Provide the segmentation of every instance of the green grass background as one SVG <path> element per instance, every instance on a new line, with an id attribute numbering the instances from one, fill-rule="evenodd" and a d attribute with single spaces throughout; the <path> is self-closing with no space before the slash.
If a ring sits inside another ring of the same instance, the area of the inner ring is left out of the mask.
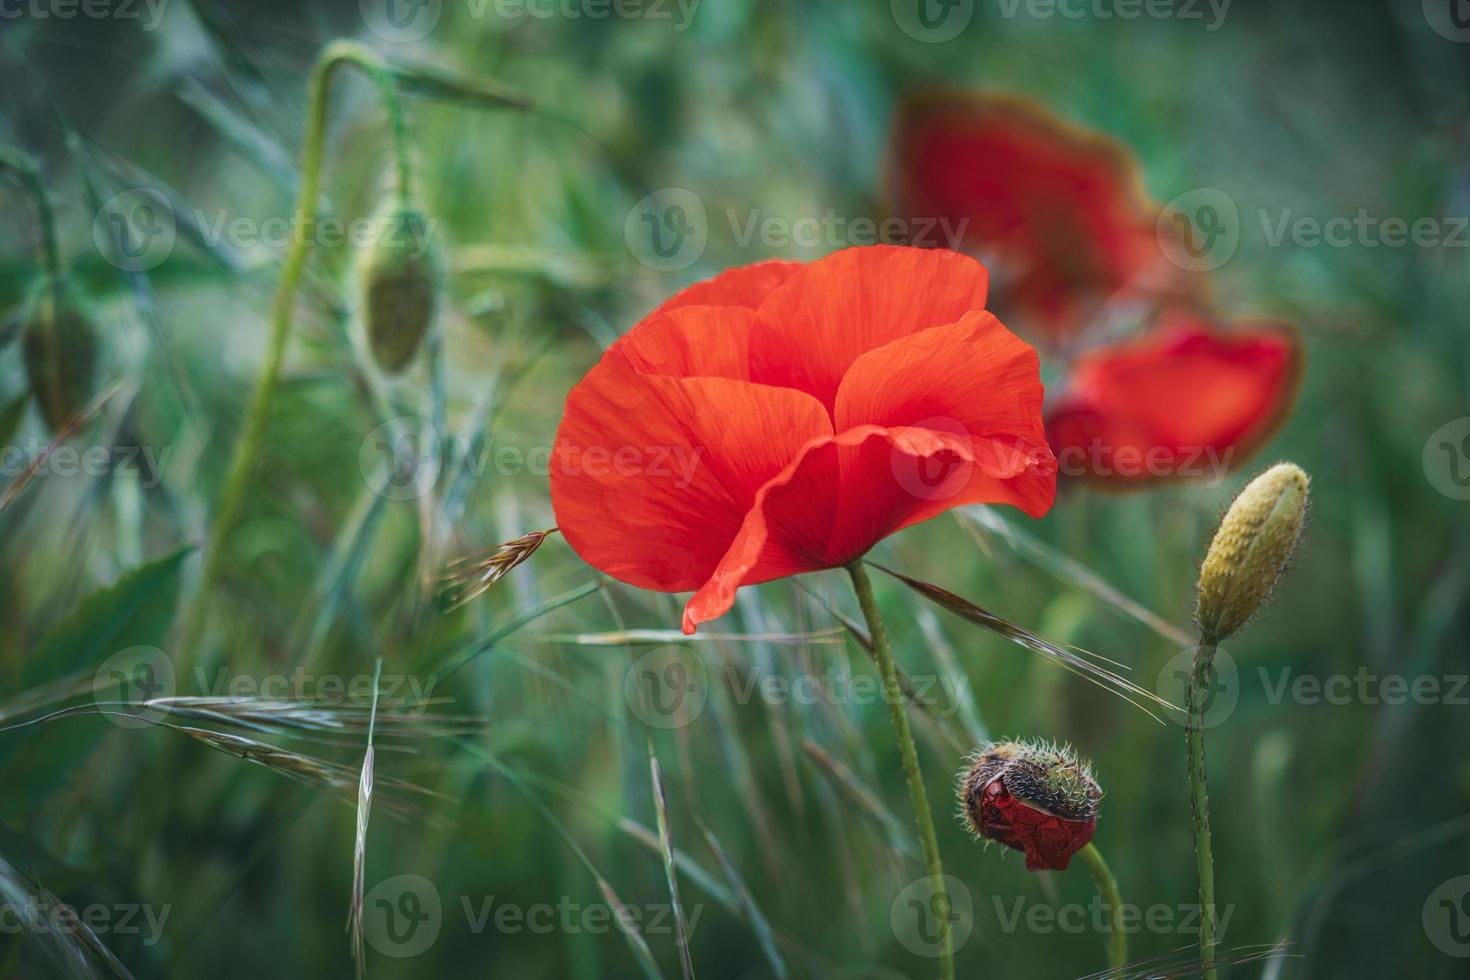
<path id="1" fill-rule="evenodd" d="M 386 388 L 368 372 L 353 333 L 350 249 L 316 249 L 264 451 L 210 619 L 205 661 L 252 679 L 310 664 L 321 675 L 432 674 L 435 665 L 565 591 L 599 579 L 557 537 L 483 599 L 441 615 L 423 578 L 446 560 L 553 523 L 544 475 L 496 471 L 494 449 L 549 446 L 565 394 L 612 338 L 673 289 L 732 264 L 830 251 L 739 244 L 724 213 L 793 219 L 827 213 L 880 217 L 884 137 L 896 99 L 933 83 L 1027 93 L 1135 148 L 1155 199 L 1213 185 L 1236 200 L 1244 227 L 1239 251 L 1214 277 L 1221 310 L 1292 321 L 1307 347 L 1297 410 L 1262 454 L 1220 486 L 1178 485 L 1122 496 L 1068 485 L 1045 520 L 1006 519 L 1169 622 L 1188 629 L 1196 567 L 1223 506 L 1253 468 L 1288 457 L 1313 474 L 1313 512 L 1295 567 L 1262 621 L 1227 645 L 1240 670 L 1239 707 L 1208 739 L 1219 901 L 1233 907 L 1225 947 L 1290 941 L 1292 958 L 1231 968 L 1231 977 L 1461 977 L 1465 964 L 1434 948 L 1420 918 L 1431 890 L 1470 868 L 1470 707 L 1272 703 L 1258 673 L 1466 675 L 1467 506 L 1435 491 L 1420 460 L 1431 432 L 1468 411 L 1470 274 L 1465 247 L 1270 247 L 1256 213 L 1417 218 L 1469 214 L 1470 48 L 1433 33 L 1417 4 L 1234 3 L 1218 31 L 1192 20 L 1007 16 L 986 0 L 954 41 L 921 44 L 898 29 L 889 3 L 702 1 L 684 32 L 674 18 L 476 17 L 458 0 L 423 42 L 391 45 L 366 33 L 357 4 L 170 1 L 157 31 L 127 21 L 22 17 L 0 25 L 0 138 L 37 156 L 59 207 L 63 247 L 94 302 L 118 396 L 77 443 L 168 448 L 162 477 L 40 478 L 0 518 L 0 702 L 137 642 L 170 649 L 172 609 L 191 600 L 198 555 L 156 573 L 128 613 L 80 604 L 132 568 L 203 540 L 264 343 L 280 251 L 229 252 L 188 239 L 147 275 L 121 275 L 92 244 L 94 203 L 141 179 L 205 214 L 266 219 L 293 207 L 307 69 L 324 41 L 353 34 L 396 59 L 494 78 L 544 107 L 525 115 L 414 101 L 409 108 L 424 207 L 443 222 L 455 269 L 442 358 Z M 648 646 L 575 644 L 568 637 L 626 628 L 676 629 L 679 602 L 614 584 L 514 630 L 434 691 L 490 722 L 473 747 L 430 738 L 378 757 L 379 771 L 437 789 L 431 821 L 373 817 L 367 846 L 367 886 L 401 873 L 427 876 L 445 902 L 440 938 L 412 960 L 368 952 L 371 976 L 627 977 L 641 966 L 617 933 L 470 930 L 459 903 L 602 902 L 569 837 L 626 903 L 668 903 L 662 862 L 627 826 L 656 827 L 648 745 L 664 770 L 674 846 L 724 884 L 702 827 L 722 845 L 797 976 L 925 976 L 934 968 L 896 940 L 889 906 L 921 869 L 884 705 L 743 703 L 723 678 L 873 670 L 856 645 L 720 641 L 719 633 L 826 630 L 835 622 L 813 593 L 856 615 L 843 575 L 831 573 L 751 589 L 688 655 L 709 669 L 709 705 L 690 726 L 648 734 L 623 695 L 626 671 Z M 159 941 L 102 936 L 137 976 L 350 976 L 345 920 L 352 882 L 353 807 L 170 733 L 76 717 L 0 737 L 0 855 L 73 905 L 139 903 L 172 909 Z M 933 677 L 945 646 L 975 697 L 971 732 L 1065 739 L 1093 760 L 1106 794 L 1097 836 L 1130 903 L 1179 906 L 1195 896 L 1182 732 L 879 579 L 880 599 L 904 669 Z M 1146 688 L 1180 647 L 1004 541 L 945 517 L 885 541 L 876 558 L 968 597 L 1042 634 L 1123 662 Z M 1028 875 L 1019 856 L 976 846 L 949 812 L 961 751 L 927 723 L 919 746 L 948 869 L 974 894 L 976 930 L 960 952 L 961 976 L 1067 977 L 1104 968 L 1098 935 L 1002 928 L 995 907 L 1088 901 L 1085 871 Z M 363 480 L 358 448 L 384 417 L 440 413 L 482 464 L 425 503 L 381 500 Z M 386 144 L 369 86 L 345 76 L 334 94 L 324 187 L 329 214 L 369 215 L 385 191 Z M 624 220 L 646 193 L 688 187 L 709 210 L 709 244 L 694 267 L 661 274 L 640 266 L 624 242 Z M 773 976 L 752 924 L 684 873 L 683 903 L 701 909 L 689 953 L 700 978 Z M 35 269 L 31 208 L 9 184 L 0 200 L 0 310 L 15 309 Z M 877 824 L 802 748 L 808 740 L 838 761 L 894 822 Z M 47 976 L 25 934 L 0 933 L 0 974 Z M 8 405 L 25 391 L 18 344 L 0 350 L 0 394 Z M 645 936 L 664 976 L 681 975 L 673 934 Z M 1188 946 L 1190 934 L 1135 935 L 1140 958 Z M 43 438 L 37 416 L 14 409 L 7 444 Z M 356 767 L 361 747 L 305 749 Z"/>

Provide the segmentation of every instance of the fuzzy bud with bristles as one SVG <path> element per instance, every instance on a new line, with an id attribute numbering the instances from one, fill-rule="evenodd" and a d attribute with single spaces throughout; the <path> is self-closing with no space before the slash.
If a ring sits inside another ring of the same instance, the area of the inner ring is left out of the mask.
<path id="1" fill-rule="evenodd" d="M 59 431 L 84 408 L 94 394 L 98 339 L 96 327 L 68 282 L 55 283 L 48 280 L 38 292 L 31 304 L 24 327 L 23 354 L 28 381 L 46 425 L 53 432 Z"/>
<path id="2" fill-rule="evenodd" d="M 444 286 L 444 268 L 440 253 L 432 239 L 433 224 L 421 213 L 409 207 L 397 206 L 385 210 L 377 221 L 378 238 L 362 255 L 360 272 L 362 316 L 371 351 L 380 368 L 389 375 L 399 373 L 408 365 L 439 314 Z"/>
<path id="3" fill-rule="evenodd" d="M 1219 643 L 1243 627 L 1267 599 L 1296 546 L 1304 521 L 1309 495 L 1309 477 L 1295 464 L 1283 462 L 1275 465 L 1251 481 L 1236 498 L 1225 515 L 1200 569 L 1197 622 L 1207 643 Z"/>
<path id="4" fill-rule="evenodd" d="M 964 818 L 976 835 L 1025 853 L 1027 870 L 1065 870 L 1073 856 L 1093 839 L 1102 793 L 1088 766 L 1077 758 L 1070 748 L 1027 741 L 1002 741 L 983 746 L 968 758 L 968 768 L 962 772 L 958 789 Z"/>

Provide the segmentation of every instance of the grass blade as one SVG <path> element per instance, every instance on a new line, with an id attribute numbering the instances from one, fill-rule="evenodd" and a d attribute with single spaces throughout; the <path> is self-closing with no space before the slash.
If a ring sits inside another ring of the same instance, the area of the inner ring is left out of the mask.
<path id="1" fill-rule="evenodd" d="M 1167 709 L 1181 710 L 1153 692 L 1143 688 L 1113 671 L 1098 665 L 1072 651 L 1047 641 L 969 601 L 936 585 L 909 577 L 880 565 L 874 565 L 936 604 L 965 619 L 1034 652 L 1039 653 L 1075 674 L 1104 689 L 1116 694 L 1162 723 L 1160 718 L 1140 702 L 1150 702 Z"/>

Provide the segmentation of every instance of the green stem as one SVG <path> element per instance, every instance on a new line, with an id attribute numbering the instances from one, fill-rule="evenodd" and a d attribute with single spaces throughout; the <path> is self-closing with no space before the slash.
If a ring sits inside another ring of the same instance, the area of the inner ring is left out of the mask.
<path id="1" fill-rule="evenodd" d="M 922 780 L 916 746 L 909 725 L 904 698 L 897 674 L 885 628 L 879 613 L 871 581 L 860 561 L 848 565 L 848 570 L 870 633 L 874 656 L 880 671 L 892 723 L 934 893 L 931 900 L 937 910 L 947 910 L 949 905 L 944 883 L 943 869 L 930 807 Z M 948 917 L 940 914 L 941 939 L 940 980 L 954 980 L 953 938 Z"/>
<path id="2" fill-rule="evenodd" d="M 376 84 L 390 124 L 400 200 L 408 202 L 412 189 L 406 126 L 401 105 L 391 77 L 376 54 L 355 42 L 335 41 L 325 47 L 315 63 L 308 85 L 306 126 L 296 213 L 302 233 L 293 237 L 285 257 L 270 316 L 270 340 L 248 408 L 245 423 L 224 482 L 204 558 L 198 590 L 183 632 L 183 642 L 178 654 L 181 668 L 194 658 L 203 635 L 210 599 L 222 566 L 226 542 L 237 521 L 263 440 L 289 337 L 296 294 L 304 272 L 318 207 L 330 85 L 338 66 L 350 64 L 360 69 Z"/>
<path id="3" fill-rule="evenodd" d="M 1216 980 L 1215 900 L 1211 834 L 1209 822 L 1204 737 L 1204 712 L 1216 645 L 1206 637 L 1197 648 L 1190 683 L 1187 689 L 1187 741 L 1191 810 L 1194 835 L 1201 911 L 1200 942 L 1202 980 Z"/>
<path id="4" fill-rule="evenodd" d="M 1101 853 L 1094 843 L 1090 843 L 1078 853 L 1086 861 L 1100 896 L 1108 908 L 1110 918 L 1108 944 L 1109 972 L 1120 971 L 1128 963 L 1128 939 L 1125 930 L 1123 903 L 1116 881 Z"/>
<path id="5" fill-rule="evenodd" d="M 0 148 L 0 172 L 8 171 L 16 175 L 33 197 L 37 213 L 41 236 L 41 260 L 53 288 L 59 288 L 65 269 L 61 260 L 57 236 L 54 212 L 41 179 L 39 170 L 33 161 L 19 152 L 5 148 Z"/>

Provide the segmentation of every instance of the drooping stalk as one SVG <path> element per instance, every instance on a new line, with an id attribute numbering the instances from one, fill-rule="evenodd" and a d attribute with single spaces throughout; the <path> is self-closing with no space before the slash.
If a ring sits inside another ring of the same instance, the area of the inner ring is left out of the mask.
<path id="1" fill-rule="evenodd" d="M 870 634 L 874 656 L 881 674 L 884 691 L 921 840 L 933 894 L 931 900 L 940 914 L 940 980 L 954 980 L 953 938 L 947 913 L 949 906 L 943 876 L 943 869 L 930 807 L 921 774 L 916 746 L 908 721 L 905 703 L 884 625 L 879 613 L 871 581 L 860 561 L 849 564 L 848 570 Z"/>
<path id="2" fill-rule="evenodd" d="M 183 632 L 183 643 L 177 654 L 184 664 L 193 660 L 202 636 L 213 588 L 220 572 L 226 542 L 235 525 L 264 436 L 289 338 L 297 290 L 304 272 L 317 213 L 331 80 L 339 66 L 352 65 L 363 71 L 376 85 L 388 119 L 395 161 L 398 194 L 405 203 L 411 195 L 411 172 L 407 131 L 401 103 L 393 81 L 380 59 L 367 48 L 354 42 L 335 41 L 325 47 L 316 61 L 308 84 L 307 113 L 296 215 L 303 233 L 293 237 L 285 257 L 270 317 L 271 330 L 269 344 L 219 500 L 205 553 L 198 590 Z"/>
<path id="3" fill-rule="evenodd" d="M 40 177 L 39 170 L 32 160 L 20 153 L 6 148 L 0 148 L 0 172 L 12 172 L 32 195 L 36 209 L 41 238 L 41 261 L 52 289 L 58 288 L 65 270 L 62 262 L 57 238 L 54 212 Z"/>
<path id="4" fill-rule="evenodd" d="M 1204 736 L 1204 716 L 1216 645 L 1207 639 L 1197 647 L 1187 693 L 1187 746 L 1191 809 L 1199 884 L 1201 973 L 1203 980 L 1216 980 L 1216 963 L 1215 905 L 1212 848 L 1207 791 Z"/>
<path id="5" fill-rule="evenodd" d="M 1108 963 L 1110 972 L 1120 970 L 1128 963 L 1128 939 L 1124 927 L 1124 913 L 1122 899 L 1115 879 L 1101 853 L 1094 843 L 1090 842 L 1078 853 L 1086 862 L 1100 896 L 1109 909 Z"/>

